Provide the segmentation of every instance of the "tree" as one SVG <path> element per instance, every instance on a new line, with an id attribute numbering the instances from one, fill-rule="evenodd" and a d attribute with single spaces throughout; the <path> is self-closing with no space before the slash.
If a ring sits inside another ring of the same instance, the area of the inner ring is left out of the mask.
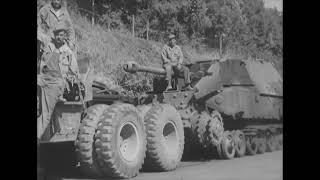
<path id="1" fill-rule="evenodd" d="M 107 29 L 130 30 L 137 36 L 158 41 L 162 41 L 167 33 L 175 33 L 180 43 L 205 44 L 215 48 L 219 48 L 219 43 L 223 38 L 223 48 L 240 51 L 245 54 L 261 56 L 265 53 L 271 53 L 275 56 L 282 56 L 282 14 L 275 9 L 265 9 L 263 0 L 100 0 L 96 0 L 95 11 L 100 18 L 99 23 L 106 26 Z"/>

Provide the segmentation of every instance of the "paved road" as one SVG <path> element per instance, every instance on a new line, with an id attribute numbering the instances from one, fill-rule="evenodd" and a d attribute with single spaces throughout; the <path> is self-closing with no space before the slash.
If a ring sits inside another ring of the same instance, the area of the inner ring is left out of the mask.
<path id="1" fill-rule="evenodd" d="M 236 158 L 232 160 L 213 160 L 206 162 L 182 162 L 180 167 L 175 170 L 171 172 L 153 173 L 146 173 L 142 172 L 136 177 L 129 180 L 198 180 L 282 180 L 282 151 L 275 151 L 277 152 L 267 153 L 260 155 L 251 156 L 247 156 L 240 158 Z M 77 179 L 69 178 L 65 180 L 75 180 Z M 83 180 L 89 180 L 87 179 L 80 179 Z"/>
<path id="2" fill-rule="evenodd" d="M 263 155 L 247 156 L 242 158 L 238 158 L 231 160 L 214 160 L 207 162 L 202 163 L 200 162 L 182 162 L 181 167 L 176 170 L 171 172 L 161 173 L 142 173 L 137 176 L 131 180 L 146 180 L 150 179 L 157 180 L 282 180 L 282 151 L 276 151 L 276 152 L 261 154 Z"/>

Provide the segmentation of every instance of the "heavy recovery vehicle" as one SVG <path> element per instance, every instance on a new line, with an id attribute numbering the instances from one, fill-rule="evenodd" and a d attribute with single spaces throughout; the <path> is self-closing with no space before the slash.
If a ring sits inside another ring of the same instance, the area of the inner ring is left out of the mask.
<path id="1" fill-rule="evenodd" d="M 51 131 L 48 136 L 40 141 L 40 161 L 44 168 L 51 169 L 49 158 L 55 157 L 54 159 L 60 162 L 71 157 L 75 159 L 70 165 L 78 167 L 86 175 L 92 177 L 100 177 L 130 178 L 138 175 L 139 170 L 148 171 L 170 171 L 176 169 L 182 159 L 190 159 L 194 158 L 207 159 L 215 158 L 228 159 L 278 150 L 282 148 L 282 78 L 271 63 L 259 60 L 253 61 L 248 61 L 236 59 L 229 59 L 225 61 L 213 60 L 200 61 L 186 66 L 190 69 L 193 91 L 183 91 L 184 82 L 179 74 L 175 74 L 173 79 L 174 89 L 166 92 L 165 70 L 160 68 L 141 66 L 134 62 L 127 62 L 122 69 L 129 73 L 147 72 L 155 74 L 153 81 L 153 91 L 137 97 L 125 96 L 109 89 L 99 82 L 90 80 L 84 75 L 84 92 L 75 90 L 73 95 L 65 95 L 69 101 L 57 104 L 52 117 Z M 62 144 L 67 144 L 68 148 L 62 148 Z M 58 163 L 58 167 L 66 163 Z"/>

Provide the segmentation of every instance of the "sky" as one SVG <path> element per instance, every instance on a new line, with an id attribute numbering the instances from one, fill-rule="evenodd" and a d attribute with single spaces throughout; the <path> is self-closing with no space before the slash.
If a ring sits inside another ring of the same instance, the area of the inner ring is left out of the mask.
<path id="1" fill-rule="evenodd" d="M 283 0 L 264 0 L 265 4 L 265 5 L 267 8 L 271 8 L 276 7 L 278 11 L 281 11 L 282 13 L 283 7 Z"/>

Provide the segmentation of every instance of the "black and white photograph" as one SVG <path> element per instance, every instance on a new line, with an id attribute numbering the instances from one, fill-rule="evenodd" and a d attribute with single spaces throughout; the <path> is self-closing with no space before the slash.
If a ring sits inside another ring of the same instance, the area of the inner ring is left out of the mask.
<path id="1" fill-rule="evenodd" d="M 142 180 L 283 180 L 283 0 L 37 0 L 37 17 L 36 21 L 37 43 L 37 180 L 108 180 L 119 179 Z"/>

